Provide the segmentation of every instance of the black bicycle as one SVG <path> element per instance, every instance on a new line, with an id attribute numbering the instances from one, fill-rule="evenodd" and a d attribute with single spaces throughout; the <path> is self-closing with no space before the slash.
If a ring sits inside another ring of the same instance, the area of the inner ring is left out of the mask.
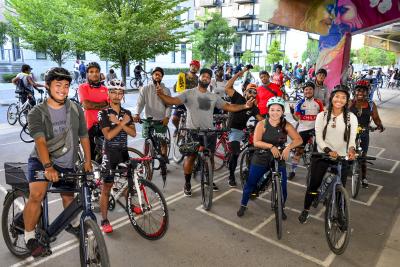
<path id="1" fill-rule="evenodd" d="M 262 178 L 258 183 L 255 192 L 252 194 L 257 196 L 261 193 L 266 191 L 271 184 L 271 209 L 275 212 L 275 216 L 276 234 L 279 241 L 282 237 L 283 221 L 282 217 L 283 211 L 284 200 L 282 188 L 282 177 L 280 169 L 280 160 L 277 158 L 273 158 L 272 162 L 270 171 L 266 172 Z M 252 147 L 248 149 L 257 153 L 269 153 L 269 150 L 264 150 Z M 281 151 L 283 151 L 284 147 L 276 147 Z"/>
<path id="2" fill-rule="evenodd" d="M 201 178 L 200 183 L 201 183 L 202 205 L 205 210 L 210 210 L 212 206 L 213 192 L 213 179 L 214 171 L 211 158 L 213 157 L 212 153 L 208 148 L 208 136 L 224 132 L 227 130 L 225 129 L 218 130 L 210 129 L 196 129 L 182 128 L 182 130 L 186 131 L 188 135 L 188 139 L 190 141 L 180 146 L 180 152 L 185 155 L 196 155 L 195 163 L 193 167 L 193 178 L 199 173 L 201 174 Z M 200 146 L 200 142 L 194 140 L 190 140 L 193 135 L 202 137 L 204 146 Z"/>
<path id="3" fill-rule="evenodd" d="M 75 193 L 76 195 L 72 203 L 59 214 L 50 225 L 49 220 L 49 211 L 47 194 L 42 203 L 40 219 L 36 229 L 36 238 L 45 246 L 46 250 L 44 257 L 52 254 L 50 244 L 55 241 L 57 237 L 62 231 L 66 229 L 73 219 L 80 214 L 80 229 L 79 240 L 80 260 L 81 266 L 110 266 L 107 248 L 103 236 L 92 211 L 89 184 L 94 181 L 94 173 L 85 173 L 79 170 L 75 173 L 70 173 L 60 174 L 60 178 L 68 182 L 76 183 L 76 187 L 72 189 L 50 187 L 46 193 Z M 29 194 L 29 185 L 25 175 L 27 167 L 27 163 L 4 163 L 6 183 L 12 187 L 7 194 L 3 205 L 2 222 L 2 231 L 4 240 L 11 253 L 18 257 L 23 258 L 29 256 L 30 253 L 26 246 L 24 239 L 24 225 L 22 213 Z M 44 172 L 37 172 L 38 178 L 44 180 Z"/>
<path id="4" fill-rule="evenodd" d="M 20 132 L 20 139 L 25 143 L 30 143 L 34 142 L 34 140 L 30 135 L 29 129 L 28 127 L 28 123 L 26 123 L 22 128 Z"/>
<path id="5" fill-rule="evenodd" d="M 142 123 L 146 122 L 149 126 L 148 127 L 147 137 L 145 138 L 144 147 L 144 153 L 143 151 L 144 156 L 149 156 L 153 158 L 151 165 L 152 165 L 150 178 L 155 170 L 161 170 L 161 175 L 163 182 L 163 188 L 166 184 L 167 172 L 167 164 L 169 163 L 168 154 L 169 147 L 170 143 L 169 130 L 164 134 L 160 134 L 156 133 L 155 125 L 162 123 L 159 121 L 153 120 L 151 116 L 146 119 L 142 119 L 138 122 Z M 163 155 L 162 151 L 162 147 L 167 146 L 167 154 Z"/>
<path id="6" fill-rule="evenodd" d="M 350 209 L 349 211 L 350 201 L 346 191 L 341 181 L 341 175 L 342 165 L 344 161 L 347 161 L 347 157 L 340 156 L 335 159 L 330 158 L 326 153 L 313 152 L 313 157 L 318 157 L 330 162 L 330 167 L 325 175 L 317 192 L 310 192 L 310 194 L 317 195 L 312 205 L 316 208 L 320 202 L 323 202 L 326 207 L 325 214 L 325 233 L 328 245 L 332 252 L 338 255 L 342 254 L 346 249 L 350 240 Z"/>
<path id="7" fill-rule="evenodd" d="M 175 109 L 181 112 L 181 114 L 178 128 L 175 135 L 174 136 L 171 144 L 172 156 L 173 160 L 178 164 L 182 162 L 185 156 L 180 153 L 179 148 L 181 145 L 185 143 L 186 133 L 187 132 L 181 129 L 186 127 L 186 110 L 182 109 L 178 107 L 173 107 L 173 109 Z"/>

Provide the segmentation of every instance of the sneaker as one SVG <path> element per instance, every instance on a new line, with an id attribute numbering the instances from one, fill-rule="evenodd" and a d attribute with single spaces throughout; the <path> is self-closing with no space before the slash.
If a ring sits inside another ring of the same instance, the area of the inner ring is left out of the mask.
<path id="1" fill-rule="evenodd" d="M 307 210 L 303 210 L 298 218 L 298 219 L 301 224 L 307 223 L 306 222 L 309 217 L 308 211 Z"/>
<path id="2" fill-rule="evenodd" d="M 80 227 L 79 225 L 75 227 L 74 228 L 71 224 L 67 224 L 69 225 L 65 228 L 65 231 L 73 235 L 79 239 L 80 235 Z"/>
<path id="3" fill-rule="evenodd" d="M 234 177 L 233 178 L 229 178 L 229 179 L 228 183 L 230 187 L 236 187 L 237 185 L 237 184 Z"/>
<path id="4" fill-rule="evenodd" d="M 191 184 L 189 183 L 185 183 L 184 190 L 184 195 L 188 197 L 191 197 L 192 195 Z"/>
<path id="5" fill-rule="evenodd" d="M 290 180 L 292 180 L 295 176 L 295 172 L 290 172 L 288 178 Z"/>
<path id="6" fill-rule="evenodd" d="M 213 190 L 214 192 L 218 192 L 219 190 L 218 186 L 214 183 L 213 184 Z"/>
<path id="7" fill-rule="evenodd" d="M 109 221 L 107 220 L 109 219 L 106 219 L 101 222 L 102 231 L 105 233 L 109 233 L 113 232 L 113 229 Z"/>
<path id="8" fill-rule="evenodd" d="M 366 189 L 369 187 L 369 184 L 367 179 L 365 178 L 363 179 L 362 180 L 362 187 Z"/>
<path id="9" fill-rule="evenodd" d="M 29 239 L 26 245 L 26 246 L 29 250 L 34 258 L 37 257 L 42 256 L 45 252 L 46 250 L 44 246 L 35 238 L 31 239 Z"/>
<path id="10" fill-rule="evenodd" d="M 286 220 L 287 219 L 287 215 L 285 213 L 284 208 L 282 211 L 282 220 Z"/>
<path id="11" fill-rule="evenodd" d="M 240 206 L 240 208 L 237 212 L 237 216 L 239 217 L 242 217 L 244 215 L 246 208 L 245 206 Z"/>

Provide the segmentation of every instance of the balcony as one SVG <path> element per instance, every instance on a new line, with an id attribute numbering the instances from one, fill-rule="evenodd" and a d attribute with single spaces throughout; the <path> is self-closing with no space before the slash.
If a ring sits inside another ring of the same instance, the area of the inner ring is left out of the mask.
<path id="1" fill-rule="evenodd" d="M 255 19 L 256 17 L 257 16 L 251 13 L 246 13 L 248 14 L 237 14 L 234 16 L 235 18 L 240 20 L 241 19 Z"/>
<path id="2" fill-rule="evenodd" d="M 288 31 L 289 29 L 289 28 L 282 26 L 269 23 L 268 22 L 267 30 L 270 31 Z"/>
<path id="3" fill-rule="evenodd" d="M 222 2 L 222 0 L 200 0 L 199 2 L 199 6 L 204 8 L 208 8 L 217 7 L 221 6 Z"/>
<path id="4" fill-rule="evenodd" d="M 255 0 L 234 0 L 233 2 L 237 4 L 252 4 L 258 2 Z"/>
<path id="5" fill-rule="evenodd" d="M 19 49 L 0 49 L 0 62 L 6 63 L 23 62 L 24 60 L 23 54 L 23 50 L 18 48 Z"/>
<path id="6" fill-rule="evenodd" d="M 244 33 L 255 32 L 266 31 L 266 28 L 262 26 L 264 25 L 258 24 L 255 24 L 251 25 L 243 25 L 236 27 L 237 34 L 238 33 Z"/>

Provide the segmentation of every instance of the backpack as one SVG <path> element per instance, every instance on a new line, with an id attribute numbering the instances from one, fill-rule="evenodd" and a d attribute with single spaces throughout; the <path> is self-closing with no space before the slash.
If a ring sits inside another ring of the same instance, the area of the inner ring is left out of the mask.
<path id="1" fill-rule="evenodd" d="M 23 94 L 27 92 L 31 92 L 31 90 L 24 84 L 23 79 L 20 78 L 17 80 L 15 92 L 17 94 Z"/>

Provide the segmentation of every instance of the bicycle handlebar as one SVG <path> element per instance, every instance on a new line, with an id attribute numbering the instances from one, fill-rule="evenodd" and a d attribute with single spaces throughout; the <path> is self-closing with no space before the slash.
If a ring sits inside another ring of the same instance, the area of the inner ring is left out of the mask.
<path id="1" fill-rule="evenodd" d="M 320 152 L 312 152 L 312 157 L 318 157 L 320 158 L 329 160 L 334 161 L 349 161 L 349 160 L 348 156 L 338 156 L 337 158 L 333 158 L 329 156 L 330 155 L 323 152 L 322 153 Z"/>
<path id="2" fill-rule="evenodd" d="M 189 132 L 200 133 L 217 133 L 226 132 L 230 130 L 225 128 L 223 129 L 204 129 L 196 128 L 198 129 L 186 128 L 181 128 L 181 130 L 184 130 Z"/>

